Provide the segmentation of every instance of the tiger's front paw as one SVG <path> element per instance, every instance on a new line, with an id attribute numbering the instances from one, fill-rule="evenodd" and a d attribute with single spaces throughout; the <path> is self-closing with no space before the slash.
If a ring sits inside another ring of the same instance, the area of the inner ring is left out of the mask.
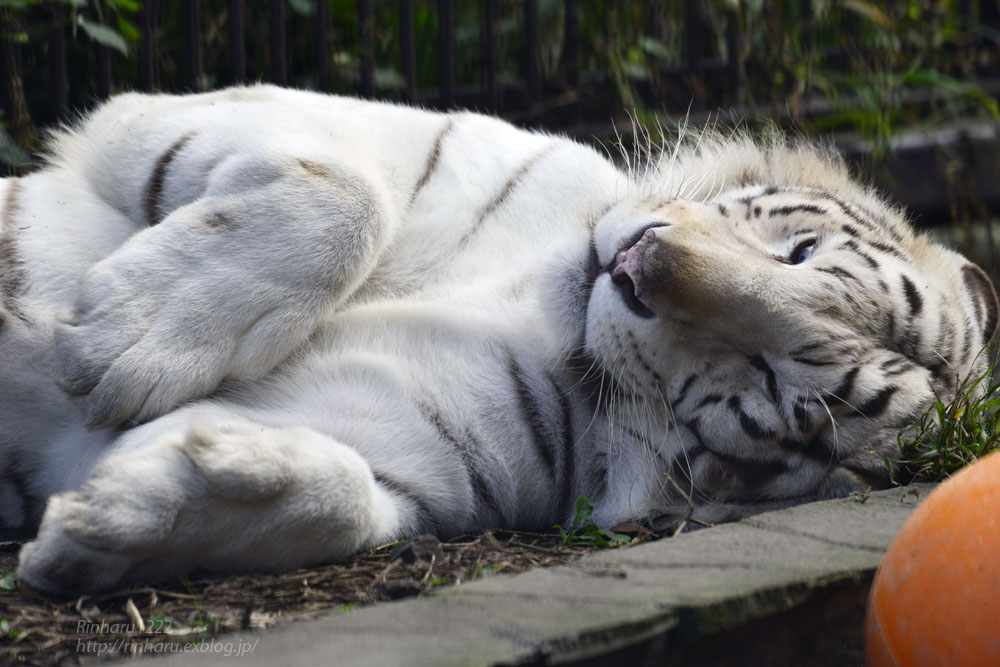
<path id="1" fill-rule="evenodd" d="M 164 442 L 162 446 L 149 451 L 112 456 L 97 468 L 92 478 L 77 491 L 69 491 L 50 497 L 39 531 L 34 540 L 21 548 L 18 578 L 34 589 L 59 597 L 111 589 L 123 584 L 140 565 L 158 557 L 174 528 L 179 510 L 184 506 L 191 491 L 190 466 L 175 443 Z"/>
<path id="2" fill-rule="evenodd" d="M 89 271 L 81 285 L 73 315 L 55 328 L 55 347 L 61 370 L 61 387 L 75 398 L 89 425 L 98 426 L 119 424 L 128 420 L 148 421 L 192 398 L 207 394 L 219 384 L 226 370 L 225 363 L 233 345 L 230 333 L 220 323 L 210 304 L 199 302 L 199 286 L 189 279 L 175 274 L 136 272 L 130 262 L 106 260 Z"/>
<path id="3" fill-rule="evenodd" d="M 35 540 L 21 547 L 18 579 L 32 588 L 54 597 L 71 597 L 84 592 L 93 592 L 113 589 L 125 583 L 124 573 L 128 571 L 134 559 L 130 554 L 104 548 L 87 539 L 86 532 L 82 527 L 92 509 L 79 494 L 71 493 L 53 497 L 50 501 L 51 509 L 47 516 L 59 517 L 49 519 L 45 530 Z"/>
<path id="4" fill-rule="evenodd" d="M 145 422 L 164 414 L 190 400 L 210 394 L 224 379 L 252 379 L 266 373 L 311 332 L 310 305 L 275 284 L 265 284 L 219 255 L 220 249 L 208 246 L 191 249 L 189 241 L 174 234 L 180 226 L 169 227 L 167 222 L 141 233 L 86 273 L 80 285 L 72 315 L 55 328 L 55 343 L 63 389 L 75 399 L 90 426 L 116 425 L 128 421 Z"/>
<path id="5" fill-rule="evenodd" d="M 132 430 L 123 437 L 122 450 L 101 462 L 81 489 L 51 496 L 36 539 L 22 547 L 18 575 L 28 586 L 59 597 L 108 590 L 139 579 L 161 579 L 182 574 L 198 567 L 233 572 L 260 569 L 287 569 L 350 555 L 358 549 L 392 538 L 396 532 L 393 506 L 379 493 L 369 467 L 355 451 L 307 428 L 267 428 L 217 411 L 200 413 L 191 407 Z"/>

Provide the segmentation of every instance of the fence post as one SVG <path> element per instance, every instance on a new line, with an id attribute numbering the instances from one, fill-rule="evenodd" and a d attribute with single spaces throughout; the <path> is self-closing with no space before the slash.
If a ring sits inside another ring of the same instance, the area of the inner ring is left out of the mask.
<path id="1" fill-rule="evenodd" d="M 358 0 L 357 6 L 360 47 L 360 92 L 363 97 L 370 98 L 374 96 L 374 25 L 371 2 L 370 0 Z"/>
<path id="2" fill-rule="evenodd" d="M 688 70 L 695 80 L 695 93 L 703 81 L 703 53 L 702 34 L 703 26 L 699 0 L 686 0 L 686 11 L 685 15 L 687 42 L 687 66 Z"/>
<path id="3" fill-rule="evenodd" d="M 227 25 L 228 45 L 231 73 L 231 83 L 236 84 L 245 82 L 247 78 L 246 71 L 245 26 L 245 0 L 227 0 Z"/>
<path id="4" fill-rule="evenodd" d="M 68 14 L 63 7 L 53 5 L 49 7 L 52 24 L 52 29 L 49 44 L 52 101 L 56 119 L 63 120 L 68 112 L 68 80 L 66 66 L 66 37 L 65 33 Z"/>
<path id="5" fill-rule="evenodd" d="M 96 70 L 96 91 L 98 99 L 105 99 L 109 97 L 113 88 L 110 53 L 110 49 L 102 44 L 94 43 Z"/>
<path id="6" fill-rule="evenodd" d="M 957 39 L 959 48 L 963 53 L 961 60 L 964 64 L 962 66 L 963 74 L 967 76 L 971 73 L 969 63 L 972 58 L 972 52 L 978 40 L 978 36 L 976 16 L 977 14 L 974 0 L 962 0 L 960 4 L 960 13 L 961 17 L 960 26 L 960 31 Z"/>
<path id="7" fill-rule="evenodd" d="M 580 5 L 579 0 L 566 0 L 565 5 L 564 44 L 565 70 L 566 82 L 572 97 L 572 102 L 570 108 L 570 121 L 573 125 L 577 125 L 581 122 L 580 83 Z"/>
<path id="8" fill-rule="evenodd" d="M 1000 31 L 1000 4 L 994 1 L 987 0 L 979 2 L 979 20 L 980 26 L 988 28 L 994 31 Z M 988 43 L 988 37 L 984 35 L 980 40 L 981 43 Z"/>
<path id="9" fill-rule="evenodd" d="M 741 82 L 741 40 L 740 11 L 739 6 L 734 6 L 727 13 L 726 38 L 726 61 L 727 93 L 733 103 L 738 101 Z"/>
<path id="10" fill-rule="evenodd" d="M 485 103 L 486 108 L 497 114 L 500 110 L 500 101 L 497 83 L 496 42 L 496 0 L 484 0 L 483 7 L 484 19 L 483 34 L 483 59 L 485 94 L 486 98 Z"/>
<path id="11" fill-rule="evenodd" d="M 800 0 L 798 10 L 799 28 L 801 35 L 801 41 L 804 52 L 811 55 L 815 42 L 812 0 Z"/>
<path id="12" fill-rule="evenodd" d="M 140 8 L 139 19 L 142 34 L 137 61 L 138 76 L 140 89 L 147 91 L 153 91 L 156 87 L 154 64 L 155 22 L 155 16 L 157 8 L 157 0 L 144 0 Z"/>
<path id="13" fill-rule="evenodd" d="M 20 147 L 30 150 L 35 145 L 36 131 L 28 110 L 21 76 L 22 68 L 20 48 L 13 38 L 18 28 L 13 10 L 9 7 L 0 6 L 0 61 L 0 72 L 5 76 L 0 85 L 5 86 L 10 104 L 5 104 L 3 111 L 10 124 L 11 133 Z"/>
<path id="14" fill-rule="evenodd" d="M 527 94 L 529 106 L 539 102 L 541 90 L 538 55 L 539 32 L 538 27 L 539 20 L 537 0 L 524 0 L 523 6 L 524 16 L 524 62 Z"/>
<path id="15" fill-rule="evenodd" d="M 190 91 L 197 91 L 201 89 L 201 58 L 199 16 L 199 5 L 198 0 L 183 0 L 181 6 L 181 19 L 182 41 L 184 49 L 184 84 Z"/>
<path id="16" fill-rule="evenodd" d="M 416 79 L 414 9 L 412 0 L 400 0 L 399 5 L 400 34 L 399 38 L 401 70 L 405 80 L 405 97 L 408 102 L 416 103 Z"/>
<path id="17" fill-rule="evenodd" d="M 451 0 L 438 0 L 439 20 L 439 77 L 440 95 L 439 106 L 443 109 L 454 107 L 454 38 L 453 9 Z"/>
<path id="18" fill-rule="evenodd" d="M 326 0 L 313 0 L 313 53 L 315 77 L 315 87 L 322 91 L 329 90 L 331 85 L 330 62 L 328 9 Z"/>
<path id="19" fill-rule="evenodd" d="M 287 85 L 286 44 L 285 7 L 285 0 L 269 0 L 269 40 L 270 62 L 270 80 L 277 85 Z"/>

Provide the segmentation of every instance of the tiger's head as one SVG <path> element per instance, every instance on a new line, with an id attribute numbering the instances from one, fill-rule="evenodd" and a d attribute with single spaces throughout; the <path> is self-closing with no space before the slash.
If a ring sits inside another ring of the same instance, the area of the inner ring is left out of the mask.
<path id="1" fill-rule="evenodd" d="M 745 139 L 709 138 L 661 163 L 656 195 L 631 198 L 616 205 L 599 220 L 593 234 L 593 278 L 582 336 L 587 356 L 596 361 L 613 418 L 623 421 L 649 452 L 661 479 L 658 505 L 647 512 L 682 512 L 685 503 L 713 521 L 733 509 L 786 499 L 827 497 L 889 485 L 885 461 L 898 455 L 897 431 L 918 419 L 937 397 L 951 397 L 963 381 L 984 372 L 987 361 L 983 348 L 997 327 L 998 300 L 986 274 L 961 256 L 913 233 L 902 212 L 851 179 L 843 162 L 830 152 L 778 141 L 762 146 Z"/>

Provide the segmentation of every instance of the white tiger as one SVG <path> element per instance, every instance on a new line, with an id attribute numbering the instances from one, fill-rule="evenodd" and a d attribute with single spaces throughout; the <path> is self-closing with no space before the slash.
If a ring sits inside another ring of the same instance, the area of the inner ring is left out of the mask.
<path id="1" fill-rule="evenodd" d="M 979 352 L 997 325 L 997 297 L 984 273 L 961 257 L 912 234 L 901 213 L 850 179 L 842 163 L 826 151 L 776 141 L 766 145 L 708 133 L 653 161 L 644 173 L 623 171 L 590 147 L 472 113 L 435 113 L 394 105 L 261 86 L 190 96 L 123 94 L 53 140 L 47 166 L 25 177 L 0 181 L 0 453 L 0 532 L 35 539 L 23 547 L 18 576 L 35 589 L 60 594 L 107 589 L 138 578 L 163 577 L 199 567 L 221 570 L 284 569 L 343 558 L 367 547 L 429 530 L 443 537 L 490 528 L 544 529 L 568 521 L 578 493 L 593 499 L 601 526 L 632 519 L 728 518 L 766 505 L 836 495 L 885 483 L 884 458 L 896 452 L 895 432 L 985 362 Z"/>

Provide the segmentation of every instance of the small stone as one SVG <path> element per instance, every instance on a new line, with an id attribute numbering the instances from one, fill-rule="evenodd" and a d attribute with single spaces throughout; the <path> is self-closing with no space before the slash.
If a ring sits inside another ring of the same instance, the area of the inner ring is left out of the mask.
<path id="1" fill-rule="evenodd" d="M 443 548 L 438 538 L 430 534 L 424 534 L 406 539 L 395 547 L 390 554 L 389 561 L 400 560 L 407 564 L 412 564 L 419 560 L 430 562 L 432 557 L 439 563 L 444 557 Z"/>
<path id="2" fill-rule="evenodd" d="M 377 598 L 383 600 L 398 600 L 419 595 L 423 590 L 421 583 L 413 579 L 404 579 L 400 580 L 392 580 L 376 583 L 374 587 L 374 591 Z"/>

